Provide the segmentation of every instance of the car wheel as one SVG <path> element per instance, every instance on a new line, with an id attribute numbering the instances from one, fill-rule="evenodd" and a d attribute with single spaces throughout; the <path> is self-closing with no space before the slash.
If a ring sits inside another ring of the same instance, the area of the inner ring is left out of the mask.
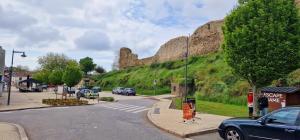
<path id="1" fill-rule="evenodd" d="M 225 136 L 225 140 L 244 140 L 242 133 L 237 129 L 235 128 L 228 128 L 226 131 Z"/>

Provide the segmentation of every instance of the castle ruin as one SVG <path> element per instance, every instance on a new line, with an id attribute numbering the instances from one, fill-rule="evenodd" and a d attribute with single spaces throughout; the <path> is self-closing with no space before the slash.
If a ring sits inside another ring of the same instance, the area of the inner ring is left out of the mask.
<path id="1" fill-rule="evenodd" d="M 121 48 L 119 56 L 119 69 L 125 69 L 129 67 L 139 66 L 144 65 L 149 65 L 153 63 L 163 63 L 163 62 L 179 60 L 184 58 L 186 52 L 187 44 L 189 44 L 189 56 L 195 56 L 202 55 L 218 51 L 220 48 L 223 37 L 222 30 L 223 20 L 217 20 L 219 21 L 214 21 L 207 23 L 199 28 L 189 37 L 185 36 L 181 36 L 170 40 L 161 46 L 157 53 L 154 56 L 142 59 L 139 59 L 137 54 L 135 54 L 128 48 Z"/>

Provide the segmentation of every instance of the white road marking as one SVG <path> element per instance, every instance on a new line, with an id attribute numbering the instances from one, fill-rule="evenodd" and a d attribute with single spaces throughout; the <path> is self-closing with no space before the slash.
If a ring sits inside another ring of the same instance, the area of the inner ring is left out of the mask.
<path id="1" fill-rule="evenodd" d="M 151 108 L 146 108 L 144 109 L 135 111 L 132 113 L 137 113 L 145 111 L 150 109 Z"/>
<path id="2" fill-rule="evenodd" d="M 137 106 L 132 106 L 134 107 L 129 107 L 122 109 L 118 109 L 122 111 L 124 110 L 128 110 L 139 107 Z"/>
<path id="3" fill-rule="evenodd" d="M 103 104 L 99 106 L 103 107 L 116 110 L 127 112 L 132 113 L 136 113 L 134 114 L 145 111 L 150 109 L 151 108 L 147 108 L 144 106 L 139 106 L 127 104 L 114 103 L 111 103 L 107 104 Z"/>
<path id="4" fill-rule="evenodd" d="M 125 112 L 130 112 L 141 109 L 144 109 L 146 107 L 139 107 L 134 109 L 128 110 Z"/>

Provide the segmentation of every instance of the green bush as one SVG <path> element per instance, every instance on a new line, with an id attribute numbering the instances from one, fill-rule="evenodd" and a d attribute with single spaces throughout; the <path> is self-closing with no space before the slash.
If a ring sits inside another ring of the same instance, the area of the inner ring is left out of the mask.
<path id="1" fill-rule="evenodd" d="M 300 85 L 300 69 L 298 69 L 288 75 L 287 80 L 288 85 L 292 86 L 296 86 Z"/>
<path id="2" fill-rule="evenodd" d="M 113 97 L 101 97 L 99 100 L 103 101 L 112 102 L 115 100 Z"/>
<path id="3" fill-rule="evenodd" d="M 55 106 L 72 106 L 83 105 L 87 105 L 88 103 L 89 102 L 85 100 L 69 99 L 43 99 L 42 102 L 44 104 Z"/>

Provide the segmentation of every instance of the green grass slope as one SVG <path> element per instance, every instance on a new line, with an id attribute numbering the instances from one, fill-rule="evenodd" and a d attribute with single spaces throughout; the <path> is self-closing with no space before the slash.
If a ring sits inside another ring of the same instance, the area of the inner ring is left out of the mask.
<path id="1" fill-rule="evenodd" d="M 199 99 L 209 101 L 241 105 L 246 105 L 246 99 L 245 95 L 247 92 L 249 86 L 246 81 L 244 81 L 232 74 L 231 69 L 225 62 L 223 54 L 220 52 L 218 53 L 210 54 L 203 56 L 195 57 L 191 57 L 188 61 L 188 76 L 194 81 L 196 89 L 195 96 Z M 155 91 L 153 82 L 156 78 L 157 80 L 156 94 L 163 94 L 170 93 L 170 89 L 171 81 L 175 81 L 184 77 L 185 71 L 185 60 L 178 60 L 180 61 L 175 61 L 158 64 L 153 64 L 149 66 L 135 67 L 129 68 L 125 70 L 115 71 L 109 72 L 105 74 L 96 76 L 93 78 L 96 80 L 96 84 L 108 90 L 118 86 L 127 87 L 132 87 L 136 88 L 138 94 L 147 95 L 154 95 Z"/>

